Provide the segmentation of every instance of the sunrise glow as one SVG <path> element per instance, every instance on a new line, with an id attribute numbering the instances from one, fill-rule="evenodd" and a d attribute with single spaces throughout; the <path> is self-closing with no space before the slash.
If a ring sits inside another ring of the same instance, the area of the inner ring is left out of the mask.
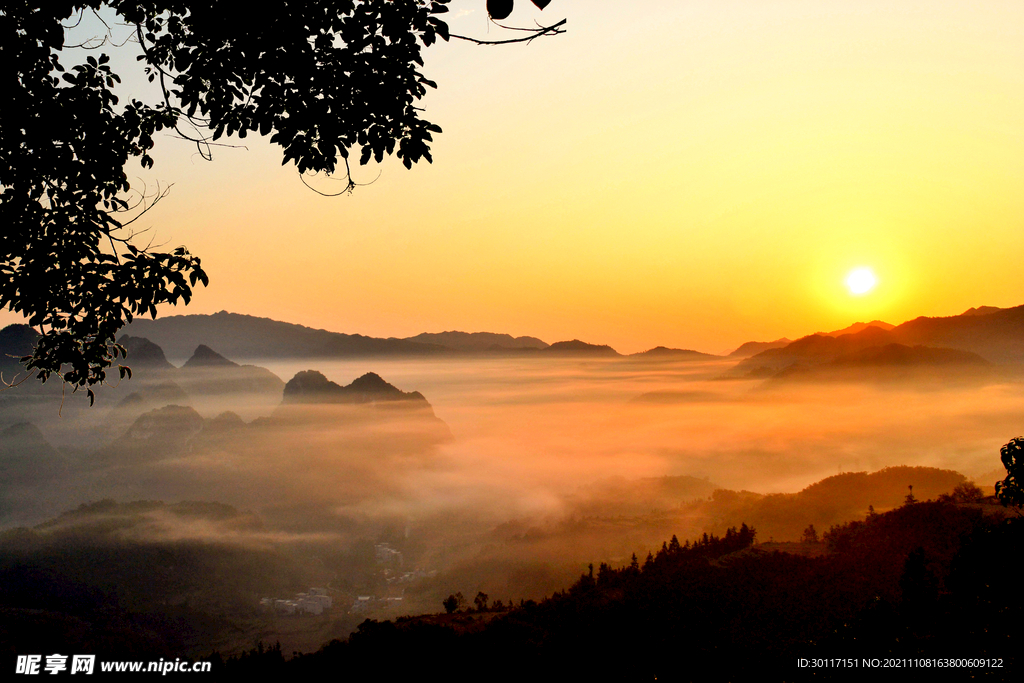
<path id="1" fill-rule="evenodd" d="M 636 5 L 560 0 L 542 11 L 529 2 L 515 2 L 516 26 L 567 18 L 573 28 L 554 39 L 492 50 L 460 41 L 438 42 L 424 52 L 426 76 L 438 84 L 422 102 L 425 117 L 443 129 L 432 145 L 433 162 L 406 170 L 395 158 L 354 168 L 356 191 L 333 198 L 309 190 L 267 135 L 227 140 L 206 163 L 191 144 L 162 133 L 156 137 L 155 167 L 127 171 L 133 183 L 174 187 L 137 225 L 169 248 L 183 245 L 202 258 L 211 286 L 198 288 L 189 307 L 161 309 L 161 315 L 239 312 L 354 334 L 406 337 L 428 330 L 490 330 L 554 340 L 579 338 L 633 353 L 660 345 L 720 354 L 752 339 L 790 337 L 843 327 L 864 316 L 898 322 L 922 315 L 954 315 L 980 303 L 1010 307 L 1024 300 L 1012 258 L 1024 247 L 1021 114 L 1024 110 L 1024 4 L 1006 1 L 922 4 L 905 2 L 682 3 L 656 0 Z M 123 81 L 120 100 L 160 101 L 159 89 L 145 79 L 130 44 L 109 52 Z M 498 38 L 482 0 L 456 0 L 448 13 L 453 34 Z M 852 269 L 870 265 L 881 280 L 875 288 L 855 293 L 845 282 Z M 322 176 L 305 179 L 325 195 L 339 192 L 340 181 Z M 68 39 L 74 45 L 105 29 L 96 21 Z M 67 59 L 84 61 L 90 52 L 67 49 Z M 0 313 L 0 325 L 21 320 L 16 313 Z"/>
<path id="2" fill-rule="evenodd" d="M 846 279 L 846 285 L 851 294 L 858 296 L 866 294 L 873 290 L 877 284 L 877 278 L 871 268 L 861 267 L 855 269 L 849 273 Z"/>
<path id="3" fill-rule="evenodd" d="M 1024 623 L 1018 563 L 1000 549 L 1024 546 L 1024 383 L 1024 277 L 1024 0 L 644 0 L 364 0 L 254 4 L 105 1 L 3 4 L 0 23 L 0 345 L 0 648 L 18 673 L 206 672 L 231 681 L 265 669 L 271 678 L 423 679 L 439 665 L 506 678 L 635 679 L 680 678 L 792 680 L 841 668 L 931 667 L 1005 681 L 1016 664 L 1012 625 Z"/>

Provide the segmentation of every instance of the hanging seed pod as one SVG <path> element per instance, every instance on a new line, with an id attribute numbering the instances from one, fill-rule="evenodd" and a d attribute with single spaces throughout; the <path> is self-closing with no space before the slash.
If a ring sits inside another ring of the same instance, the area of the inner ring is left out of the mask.
<path id="1" fill-rule="evenodd" d="M 513 9 L 514 0 L 487 0 L 487 10 L 491 19 L 496 20 L 504 20 L 510 15 Z"/>

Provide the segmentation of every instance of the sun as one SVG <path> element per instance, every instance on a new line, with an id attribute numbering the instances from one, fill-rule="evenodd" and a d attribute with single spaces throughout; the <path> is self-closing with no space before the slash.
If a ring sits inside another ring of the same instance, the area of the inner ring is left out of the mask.
<path id="1" fill-rule="evenodd" d="M 845 281 L 848 288 L 851 294 L 858 296 L 866 294 L 872 290 L 877 285 L 877 278 L 871 269 L 866 267 L 860 267 L 851 271 L 848 275 Z"/>

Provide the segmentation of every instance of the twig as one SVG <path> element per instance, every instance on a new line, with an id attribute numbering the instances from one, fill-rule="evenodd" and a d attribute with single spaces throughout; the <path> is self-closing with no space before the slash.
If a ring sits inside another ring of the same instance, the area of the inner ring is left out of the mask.
<path id="1" fill-rule="evenodd" d="M 149 204 L 145 204 L 146 196 L 144 193 L 140 193 L 140 203 L 126 210 L 133 210 L 141 204 L 143 208 L 138 214 L 129 220 L 119 225 L 118 229 L 122 229 L 138 220 L 149 211 L 161 200 L 168 196 L 173 183 L 168 185 L 165 189 L 161 190 L 159 183 L 157 183 L 157 189 L 153 200 Z M 133 232 L 128 238 L 118 240 L 126 243 L 136 235 L 140 233 Z M 147 189 L 143 182 L 144 190 Z"/>
<path id="2" fill-rule="evenodd" d="M 482 40 L 466 36 L 455 34 L 450 34 L 450 38 L 455 38 L 481 45 L 500 45 L 524 42 L 528 43 L 535 39 L 544 35 L 557 35 L 567 32 L 562 27 L 567 23 L 567 19 L 563 19 L 555 24 L 545 27 L 540 27 L 536 29 L 528 29 L 502 26 L 502 28 L 513 30 L 529 31 L 533 34 L 525 37 L 510 39 L 493 41 L 487 40 Z"/>
<path id="3" fill-rule="evenodd" d="M 80 24 L 84 17 L 84 8 L 79 10 L 78 20 L 71 26 L 67 26 L 62 23 L 62 27 L 67 30 L 75 28 Z"/>
<path id="4" fill-rule="evenodd" d="M 197 140 L 184 135 L 168 135 L 169 138 L 183 140 L 191 142 L 201 142 L 208 147 L 213 147 L 213 146 L 229 148 L 239 148 L 248 150 L 247 145 L 236 145 L 212 142 L 207 139 L 203 139 Z"/>
<path id="5" fill-rule="evenodd" d="M 325 193 L 311 186 L 305 179 L 302 173 L 299 174 L 300 179 L 307 188 L 324 197 L 336 197 L 346 193 L 350 194 L 357 186 L 365 186 L 375 183 L 380 177 L 380 171 L 376 178 L 368 183 L 358 183 L 354 182 L 351 176 L 351 170 L 348 158 L 343 156 L 343 160 L 346 168 L 346 177 L 347 181 L 345 190 L 335 193 Z"/>
<path id="6" fill-rule="evenodd" d="M 0 372 L 0 383 L 3 387 L 0 391 L 16 388 L 35 375 L 36 371 L 34 370 L 27 373 L 23 378 L 19 379 L 17 375 L 9 382 L 3 378 L 2 372 Z M 13 358 L 17 358 L 19 357 L 8 354 L 9 357 Z"/>

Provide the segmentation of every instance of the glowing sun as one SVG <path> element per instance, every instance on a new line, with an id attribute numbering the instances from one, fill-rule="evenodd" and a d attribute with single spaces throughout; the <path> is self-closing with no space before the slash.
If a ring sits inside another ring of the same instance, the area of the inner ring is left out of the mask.
<path id="1" fill-rule="evenodd" d="M 869 292 L 877 285 L 877 278 L 871 269 L 866 267 L 862 267 L 852 270 L 848 275 L 845 282 L 851 294 L 860 296 Z"/>

